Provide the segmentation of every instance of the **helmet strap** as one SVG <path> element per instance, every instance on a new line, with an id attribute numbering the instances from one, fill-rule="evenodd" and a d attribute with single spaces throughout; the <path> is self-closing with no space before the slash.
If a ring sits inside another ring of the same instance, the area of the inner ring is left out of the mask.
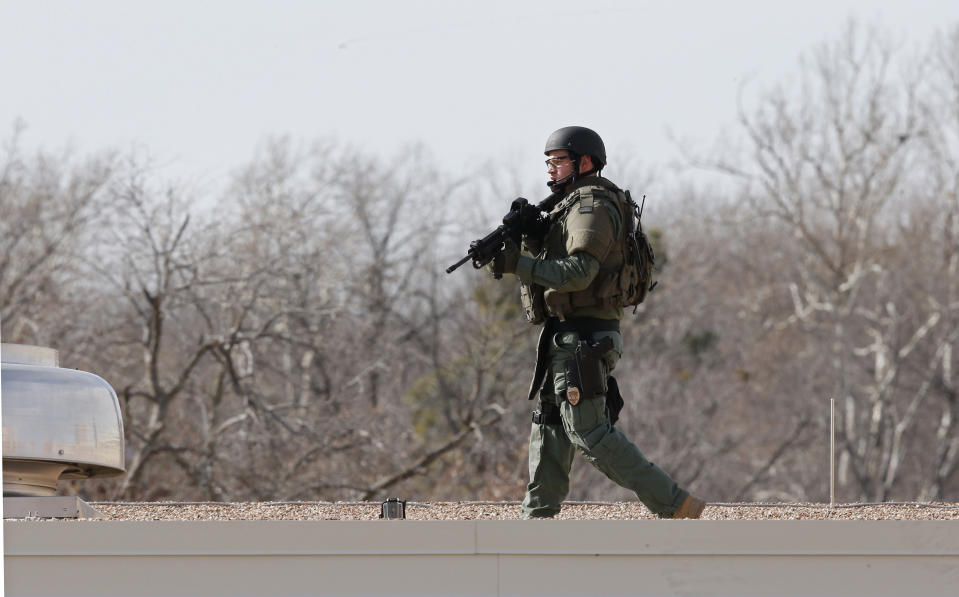
<path id="1" fill-rule="evenodd" d="M 558 192 L 564 189 L 568 186 L 577 181 L 580 161 L 580 156 L 573 152 L 568 152 L 573 167 L 571 174 L 557 181 L 550 181 L 546 183 L 552 192 Z"/>
<path id="2" fill-rule="evenodd" d="M 581 173 L 579 171 L 581 156 L 572 152 L 569 152 L 573 168 L 571 174 L 560 180 L 546 182 L 552 192 L 557 192 L 576 182 L 578 178 L 601 173 L 602 167 L 592 167 L 591 169 Z"/>

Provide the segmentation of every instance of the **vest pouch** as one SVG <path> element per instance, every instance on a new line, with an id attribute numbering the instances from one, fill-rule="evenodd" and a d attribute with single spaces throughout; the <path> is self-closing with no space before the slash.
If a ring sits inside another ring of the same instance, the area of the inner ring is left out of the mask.
<path id="1" fill-rule="evenodd" d="M 648 237 L 643 231 L 641 219 L 642 209 L 631 198 L 628 190 L 624 194 L 626 208 L 625 213 L 626 230 L 625 243 L 623 250 L 623 265 L 620 272 L 621 306 L 636 306 L 643 302 L 653 286 L 652 278 L 655 261 L 654 251 Z"/>
<path id="2" fill-rule="evenodd" d="M 567 293 L 570 310 L 588 307 L 610 308 L 619 306 L 619 276 L 617 271 L 601 271 L 591 285 L 583 290 Z"/>
<path id="3" fill-rule="evenodd" d="M 611 305 L 616 303 L 616 298 L 620 292 L 620 271 L 618 268 L 614 270 L 601 271 L 597 277 L 598 279 L 594 284 L 593 293 L 596 304 L 607 305 Z"/>
<path id="4" fill-rule="evenodd" d="M 632 301 L 637 300 L 641 303 L 645 295 L 638 297 L 644 288 L 638 269 L 633 267 L 636 257 L 631 251 L 627 251 L 627 264 L 631 267 L 624 267 L 618 276 L 617 285 L 617 289 L 618 295 L 622 298 L 621 302 L 621 306 L 628 306 Z"/>
<path id="5" fill-rule="evenodd" d="M 522 305 L 528 322 L 535 325 L 541 324 L 545 321 L 546 315 L 546 305 L 544 299 L 544 287 L 536 284 L 520 284 L 520 296 Z"/>
<path id="6" fill-rule="evenodd" d="M 572 311 L 572 305 L 570 299 L 570 293 L 559 292 L 554 289 L 547 289 L 544 293 L 544 302 L 548 313 L 553 316 L 563 318 Z"/>

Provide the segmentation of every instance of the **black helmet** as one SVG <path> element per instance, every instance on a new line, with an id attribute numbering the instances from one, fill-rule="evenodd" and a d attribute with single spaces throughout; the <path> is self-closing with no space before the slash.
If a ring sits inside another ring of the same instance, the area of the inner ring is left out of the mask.
<path id="1" fill-rule="evenodd" d="M 544 153 L 548 155 L 549 151 L 566 150 L 577 157 L 585 155 L 591 155 L 597 163 L 597 169 L 601 169 L 606 163 L 606 153 L 603 141 L 595 131 L 581 126 L 569 126 L 557 130 L 551 134 L 547 140 Z"/>

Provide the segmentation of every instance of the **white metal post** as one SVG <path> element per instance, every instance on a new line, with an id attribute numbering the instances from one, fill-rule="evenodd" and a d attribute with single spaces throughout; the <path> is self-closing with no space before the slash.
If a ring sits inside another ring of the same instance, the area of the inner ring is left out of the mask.
<path id="1" fill-rule="evenodd" d="M 835 401 L 832 397 L 830 400 L 830 508 L 834 507 L 835 503 Z"/>

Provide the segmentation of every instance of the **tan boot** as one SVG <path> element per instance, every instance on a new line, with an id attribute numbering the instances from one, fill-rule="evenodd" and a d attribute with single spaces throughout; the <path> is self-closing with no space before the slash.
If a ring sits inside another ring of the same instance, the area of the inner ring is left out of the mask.
<path id="1" fill-rule="evenodd" d="M 672 517 L 674 519 L 699 519 L 707 503 L 691 494 L 689 494 L 680 506 L 674 513 Z"/>

